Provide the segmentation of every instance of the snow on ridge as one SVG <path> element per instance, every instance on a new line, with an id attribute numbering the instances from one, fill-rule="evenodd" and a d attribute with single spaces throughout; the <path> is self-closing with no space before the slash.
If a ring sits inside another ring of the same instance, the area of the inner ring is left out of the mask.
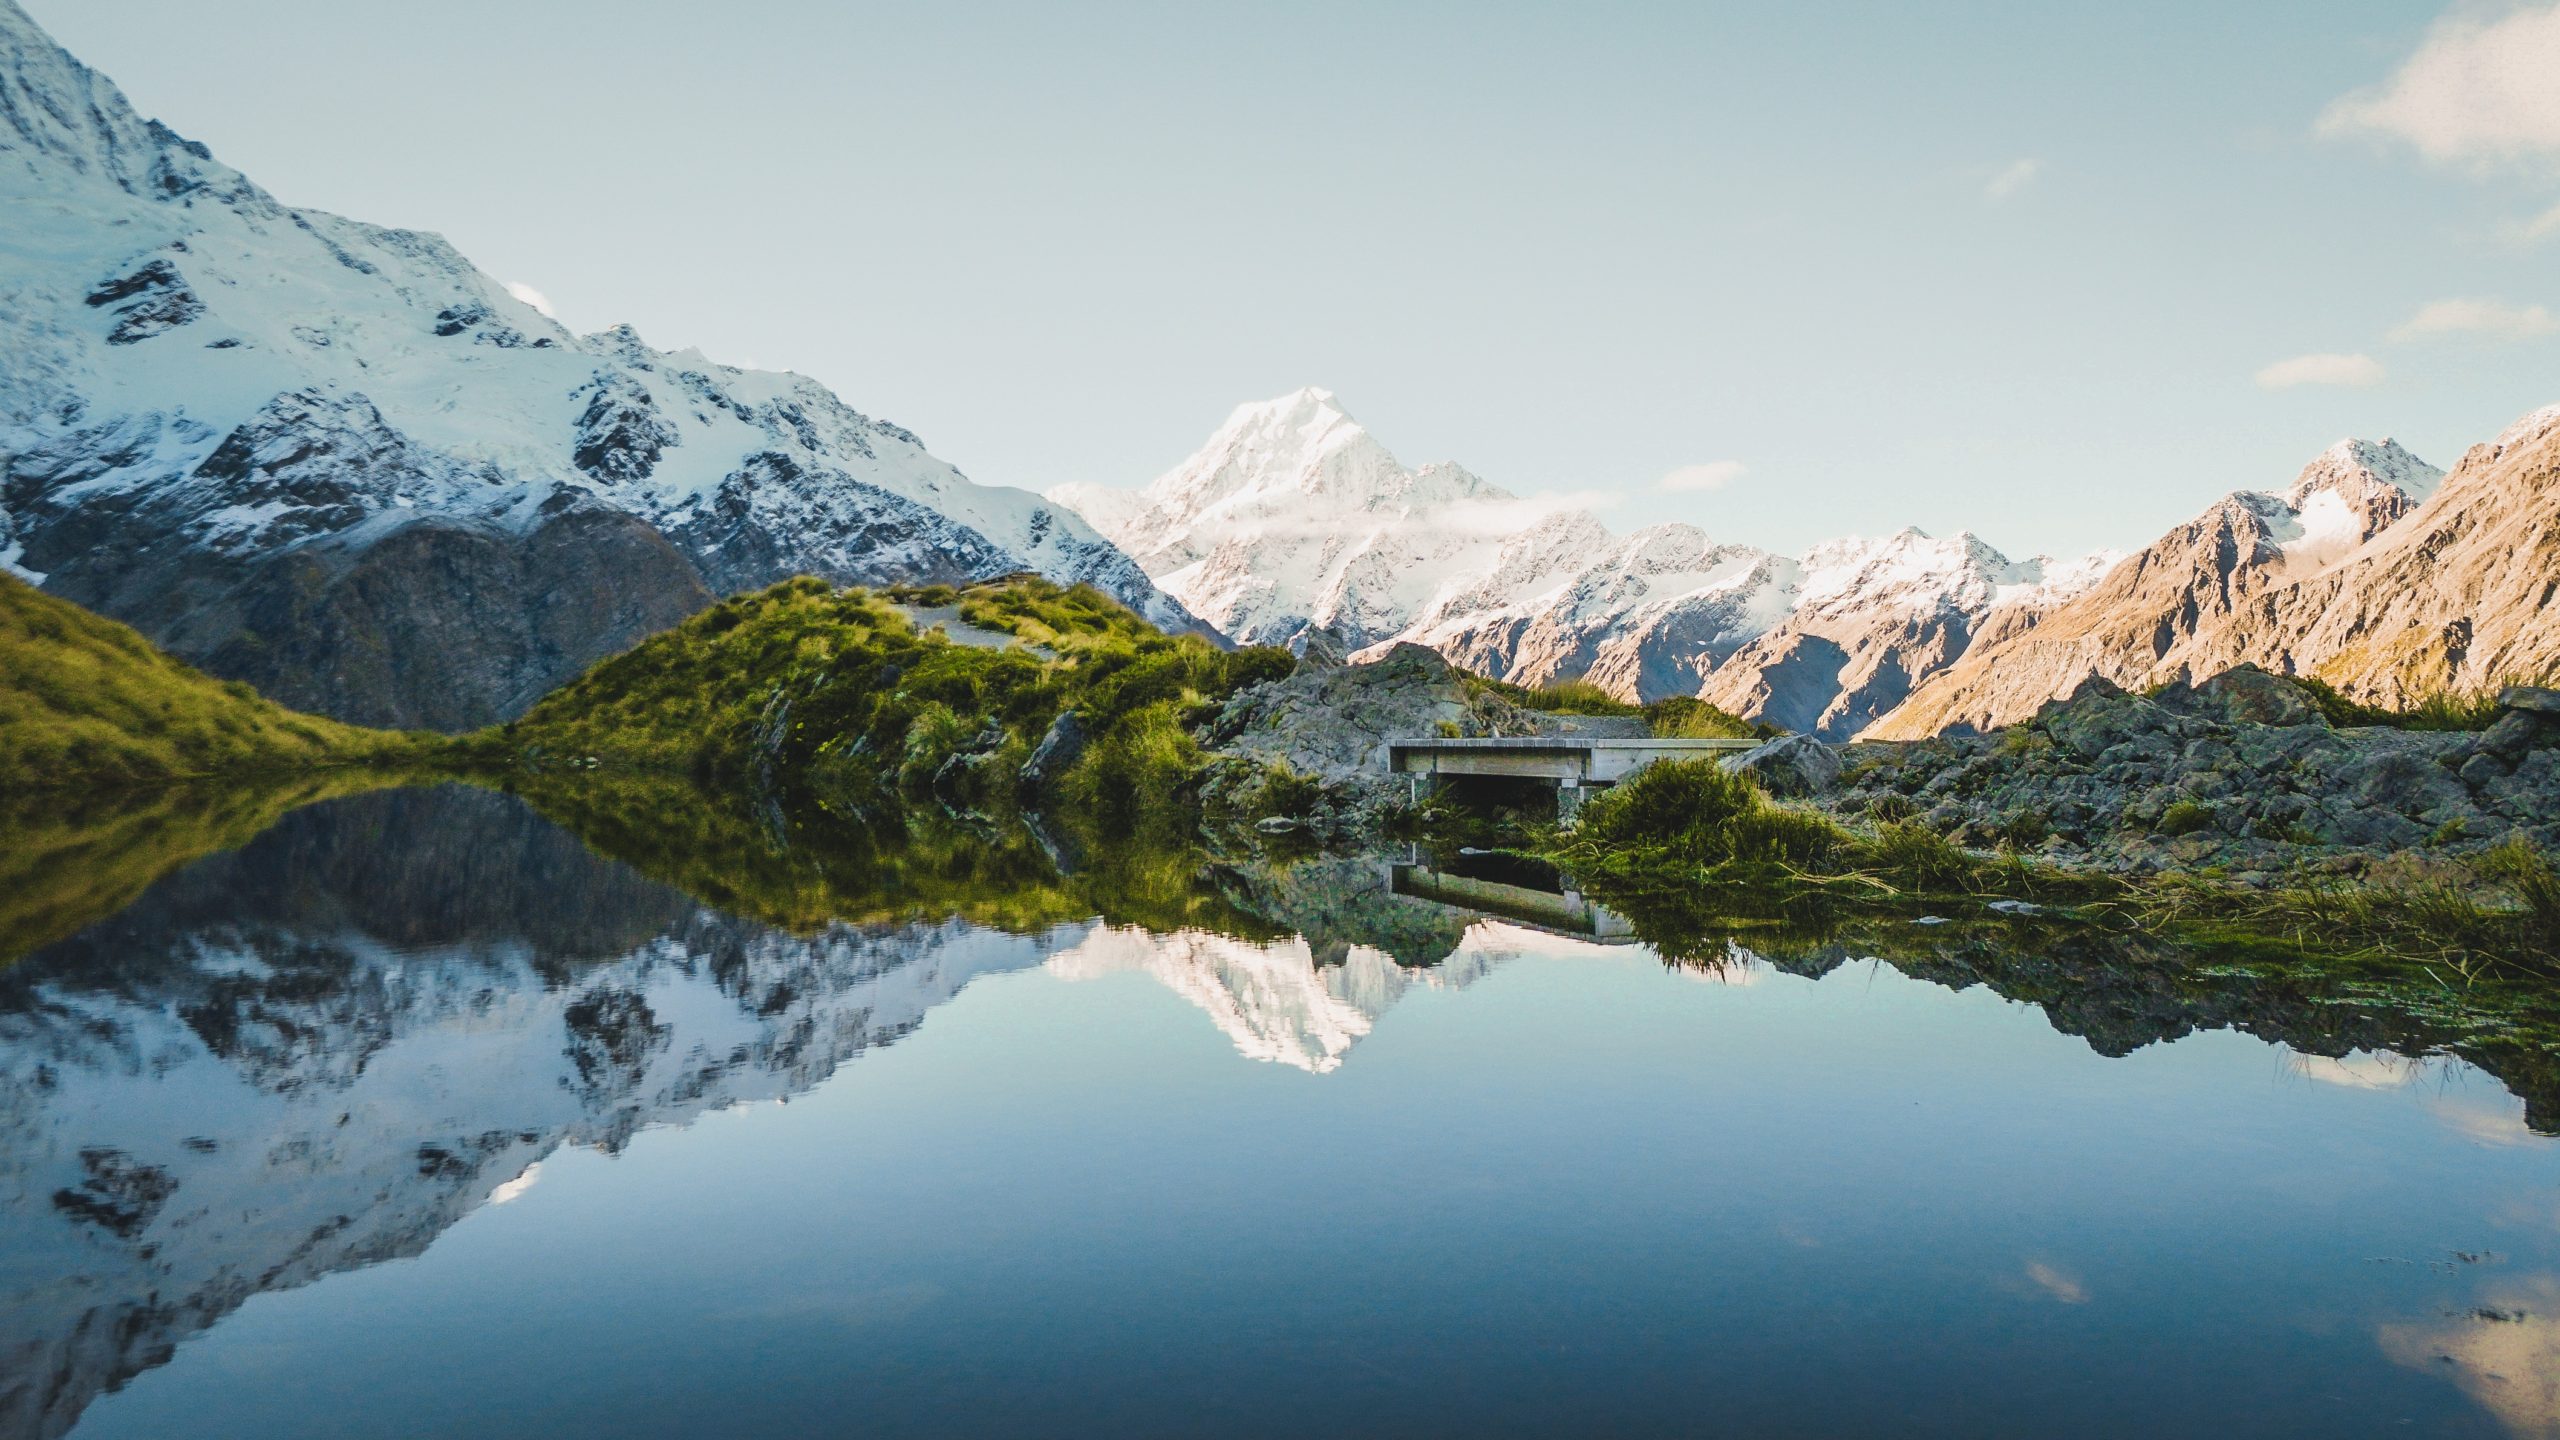
<path id="1" fill-rule="evenodd" d="M 441 236 L 283 206 L 174 130 L 136 115 L 117 87 L 58 48 L 13 0 L 0 0 L 0 244 L 0 339 L 13 355 L 0 380 L 0 454 L 61 453 L 145 416 L 218 438 L 259 422 L 280 396 L 330 395 L 367 404 L 408 452 L 546 493 L 577 490 L 648 521 L 703 563 L 715 586 L 760 584 L 794 568 L 856 580 L 895 579 L 918 567 L 985 578 L 1019 568 L 1097 584 L 1174 629 L 1195 623 L 1081 518 L 1024 490 L 978 484 L 928 452 L 913 433 L 860 413 L 812 378 L 720 366 L 695 350 L 655 351 L 628 325 L 578 337 L 477 269 Z M 105 487 L 201 488 L 201 509 L 238 516 L 240 501 L 196 474 L 203 453 L 141 455 L 94 446 L 86 466 Z M 21 512 L 14 543 L 42 552 L 42 529 Z"/>

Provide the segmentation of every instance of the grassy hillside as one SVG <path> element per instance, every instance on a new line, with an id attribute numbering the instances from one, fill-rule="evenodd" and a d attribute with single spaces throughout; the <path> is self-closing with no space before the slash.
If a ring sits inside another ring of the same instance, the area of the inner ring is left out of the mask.
<path id="1" fill-rule="evenodd" d="M 1232 692 L 1294 668 L 1285 651 L 1222 651 L 1196 636 L 1169 637 L 1097 591 L 1023 577 L 957 592 L 947 588 L 878 594 L 803 578 L 731 599 L 591 670 L 484 740 L 537 767 L 597 758 L 685 773 L 707 782 L 802 792 L 840 811 L 885 813 L 901 799 L 931 798 L 950 810 L 999 813 L 1013 805 L 1026 763 L 1063 712 L 1074 711 L 1077 743 L 1042 778 L 1038 787 L 1054 811 L 1116 826 L 1182 812 L 1205 759 L 1188 732 Z M 934 631 L 918 632 L 901 606 L 956 605 L 966 625 L 1013 635 L 1019 643 L 999 649 L 953 643 Z"/>
<path id="2" fill-rule="evenodd" d="M 0 791 L 134 786 L 178 780 L 415 758 L 427 752 L 437 739 L 357 728 L 283 709 L 238 682 L 217 682 L 161 651 L 134 631 L 0 573 Z"/>

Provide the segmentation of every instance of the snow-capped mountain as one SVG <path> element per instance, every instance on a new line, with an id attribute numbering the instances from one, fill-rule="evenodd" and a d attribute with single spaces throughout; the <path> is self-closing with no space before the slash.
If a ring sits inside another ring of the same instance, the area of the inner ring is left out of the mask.
<path id="1" fill-rule="evenodd" d="M 975 484 L 898 426 L 859 413 L 813 379 L 728 368 L 691 351 L 654 350 L 626 327 L 577 337 L 476 269 L 441 238 L 285 206 L 198 144 L 136 114 L 113 84 L 62 52 L 12 0 L 0 2 L 0 348 L 0 562 L 66 596 L 135 624 L 185 657 L 308 708 L 379 723 L 475 724 L 512 713 L 568 674 L 727 593 L 805 572 L 849 582 L 983 579 L 1022 569 L 1097 584 L 1170 628 L 1193 623 L 1137 566 L 1070 512 L 1023 491 Z"/>
<path id="2" fill-rule="evenodd" d="M 1059 487 L 1048 498 L 1083 513 L 1194 614 L 1237 642 L 1303 645 L 1311 632 L 1322 632 L 1338 644 L 1362 645 L 1395 633 L 1432 602 L 1448 577 L 1485 566 L 1506 537 L 1536 517 L 1526 505 L 1453 464 L 1407 470 L 1324 390 L 1306 389 L 1267 403 L 1239 407 L 1194 456 L 1138 494 L 1087 486 Z"/>
<path id="3" fill-rule="evenodd" d="M 2015 563 L 1967 532 L 1942 540 L 1908 528 L 1882 540 L 1839 540 L 1816 547 L 1801 559 L 1793 605 L 1782 619 L 1729 656 L 1707 676 L 1700 696 L 1732 713 L 1826 739 L 1847 739 L 1901 702 L 1914 688 L 1964 655 L 1987 617 L 2004 609 L 2014 614 L 2034 613 L 2085 589 L 2122 557 L 2108 551 L 2063 564 L 2040 558 Z"/>
<path id="4" fill-rule="evenodd" d="M 1873 738 L 1917 738 L 1953 728 L 1988 729 L 2020 721 L 2095 675 L 2134 688 L 2214 673 L 2245 657 L 2279 673 L 2295 671 L 2298 657 L 2282 643 L 2205 664 L 2201 643 L 2256 596 L 2277 594 L 2332 567 L 2401 523 L 2437 490 L 2445 475 L 2388 440 L 2344 440 L 2313 460 L 2283 493 L 2236 491 L 2123 562 L 2075 597 L 1987 616 L 1981 633 L 1961 657 L 1924 682 L 1868 732 Z"/>
<path id="5" fill-rule="evenodd" d="M 1977 620 L 1998 605 L 2052 604 L 2095 579 L 2112 555 L 2072 563 L 2012 562 L 1970 535 L 1937 541 L 1913 529 L 1879 541 L 1834 541 L 1796 558 L 1715 540 L 1689 524 L 1660 524 L 1619 537 L 1590 512 L 1524 502 L 1450 463 L 1407 470 L 1326 391 L 1312 389 L 1238 409 L 1192 458 L 1140 491 L 1064 486 L 1050 497 L 1079 509 L 1190 609 L 1240 641 L 1349 648 L 1357 661 L 1417 642 L 1474 671 L 1529 685 L 1582 676 L 1628 699 L 1704 694 L 1746 716 L 1834 736 L 1853 732 L 1963 652 Z"/>

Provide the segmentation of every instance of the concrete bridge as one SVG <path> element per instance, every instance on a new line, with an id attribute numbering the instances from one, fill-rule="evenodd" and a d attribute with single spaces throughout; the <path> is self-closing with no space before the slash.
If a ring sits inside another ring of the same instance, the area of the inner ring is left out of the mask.
<path id="1" fill-rule="evenodd" d="M 1570 815 L 1578 806 L 1587 787 L 1612 785 L 1654 761 L 1746 752 L 1765 742 L 1754 739 L 1603 738 L 1582 736 L 1537 736 L 1525 737 L 1389 739 L 1389 768 L 1409 777 L 1417 800 L 1425 777 L 1502 777 L 1552 780 L 1558 785 L 1559 815 Z"/>

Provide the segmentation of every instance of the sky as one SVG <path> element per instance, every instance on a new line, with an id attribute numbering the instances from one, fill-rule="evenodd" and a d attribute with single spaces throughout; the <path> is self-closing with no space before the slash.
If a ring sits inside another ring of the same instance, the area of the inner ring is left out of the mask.
<path id="1" fill-rule="evenodd" d="M 291 203 L 444 234 L 493 276 L 537 290 L 577 330 L 631 322 L 652 345 L 815 376 L 989 484 L 1142 483 L 1181 461 L 1237 404 L 1321 384 L 1408 464 L 1449 458 L 1518 493 L 1587 499 L 1614 528 L 1686 519 L 1724 539 L 1791 550 L 1835 534 L 1971 530 L 2016 556 L 2139 545 L 2232 488 L 2276 488 L 2338 438 L 2392 436 L 2440 466 L 2560 392 L 2560 3 L 2322 0 L 2144 4 L 1852 3 L 869 4 L 839 0 L 225 0 L 23 0 L 40 23 L 154 114 Z"/>

